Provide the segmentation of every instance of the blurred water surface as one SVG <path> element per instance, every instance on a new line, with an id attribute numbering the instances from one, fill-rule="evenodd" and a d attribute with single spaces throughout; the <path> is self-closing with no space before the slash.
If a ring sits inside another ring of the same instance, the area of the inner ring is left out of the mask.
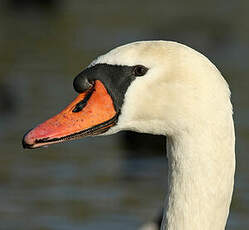
<path id="1" fill-rule="evenodd" d="M 248 102 L 249 78 L 249 68 L 248 64 L 249 54 L 248 1 L 226 2 L 209 1 L 206 5 L 197 1 L 189 1 L 187 6 L 176 2 L 158 1 L 156 5 L 153 1 L 95 1 L 57 1 L 47 6 L 23 4 L 15 5 L 16 0 L 10 3 L 6 0 L 0 2 L 0 169 L 0 230 L 35 230 L 122 229 L 136 229 L 143 223 L 153 218 L 163 201 L 166 192 L 167 164 L 165 155 L 144 155 L 144 148 L 138 155 L 120 145 L 122 134 L 110 137 L 92 138 L 52 146 L 32 151 L 24 151 L 20 144 L 23 133 L 38 123 L 55 114 L 72 100 L 76 95 L 72 88 L 73 77 L 94 58 L 116 46 L 137 40 L 159 39 L 180 41 L 202 52 L 214 62 L 222 72 L 231 86 L 235 115 L 237 143 L 237 169 L 235 191 L 227 229 L 245 230 L 249 228 L 249 170 L 248 166 L 249 158 L 249 106 Z"/>

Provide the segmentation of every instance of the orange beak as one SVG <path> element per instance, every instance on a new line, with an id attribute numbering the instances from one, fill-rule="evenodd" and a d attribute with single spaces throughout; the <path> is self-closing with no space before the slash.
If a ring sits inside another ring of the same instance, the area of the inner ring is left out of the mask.
<path id="1" fill-rule="evenodd" d="M 78 139 L 82 137 L 89 136 L 97 135 L 105 132 L 112 126 L 116 124 L 118 115 L 115 109 L 113 101 L 102 82 L 96 79 L 94 86 L 85 92 L 79 94 L 75 100 L 62 111 L 58 114 L 39 125 L 24 135 L 23 140 L 23 148 L 35 148 L 55 143 L 62 142 L 67 140 Z"/>

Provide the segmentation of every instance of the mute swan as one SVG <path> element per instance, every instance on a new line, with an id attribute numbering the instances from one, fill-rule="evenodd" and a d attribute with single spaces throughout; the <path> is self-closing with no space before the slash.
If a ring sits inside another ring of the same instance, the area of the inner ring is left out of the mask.
<path id="1" fill-rule="evenodd" d="M 235 138 L 229 87 L 216 67 L 204 56 L 191 48 L 175 42 L 159 41 L 141 41 L 119 47 L 96 59 L 74 79 L 74 88 L 80 95 L 66 108 L 62 112 L 46 121 L 27 133 L 23 138 L 23 147 L 28 148 L 35 148 L 54 143 L 80 138 L 86 136 L 113 134 L 121 130 L 131 130 L 139 132 L 164 135 L 168 137 L 169 191 L 166 198 L 164 216 L 161 229 L 166 230 L 223 230 L 226 224 L 233 190 L 235 166 Z"/>

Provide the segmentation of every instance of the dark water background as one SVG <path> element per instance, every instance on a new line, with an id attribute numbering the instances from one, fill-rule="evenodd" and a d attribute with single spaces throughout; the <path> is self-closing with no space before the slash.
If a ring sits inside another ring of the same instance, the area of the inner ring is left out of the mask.
<path id="1" fill-rule="evenodd" d="M 237 169 L 235 190 L 227 229 L 249 230 L 249 63 L 249 1 L 193 1 L 99 1 L 82 1 L 78 0 L 58 1 L 42 1 L 36 5 L 35 1 L 1 0 L 0 5 L 0 230 L 52 230 L 135 229 L 155 216 L 166 194 L 167 162 L 163 152 L 164 148 L 161 141 L 156 140 L 159 146 L 155 152 L 147 146 L 143 148 L 144 137 L 131 148 L 125 145 L 124 133 L 110 137 L 89 138 L 33 151 L 24 151 L 20 144 L 23 133 L 38 123 L 55 114 L 73 99 L 76 95 L 72 88 L 73 77 L 95 57 L 115 47 L 132 41 L 154 39 L 175 40 L 186 44 L 200 51 L 210 58 L 219 68 L 229 83 L 232 91 L 232 100 L 234 105 L 237 142 Z"/>

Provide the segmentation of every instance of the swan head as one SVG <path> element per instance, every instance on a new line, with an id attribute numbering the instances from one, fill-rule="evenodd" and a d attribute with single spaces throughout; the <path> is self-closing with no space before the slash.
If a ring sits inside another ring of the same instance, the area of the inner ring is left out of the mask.
<path id="1" fill-rule="evenodd" d="M 219 119 L 232 111 L 230 100 L 230 92 L 227 84 L 215 66 L 205 57 L 191 48 L 175 42 L 157 41 L 145 41 L 133 43 L 116 48 L 96 59 L 74 79 L 74 88 L 80 94 L 70 105 L 59 114 L 38 126 L 26 134 L 23 139 L 23 147 L 32 148 L 87 136 L 112 134 L 122 130 L 129 130 L 154 134 L 173 135 L 191 130 L 198 124 L 204 124 L 212 122 L 219 123 Z"/>

